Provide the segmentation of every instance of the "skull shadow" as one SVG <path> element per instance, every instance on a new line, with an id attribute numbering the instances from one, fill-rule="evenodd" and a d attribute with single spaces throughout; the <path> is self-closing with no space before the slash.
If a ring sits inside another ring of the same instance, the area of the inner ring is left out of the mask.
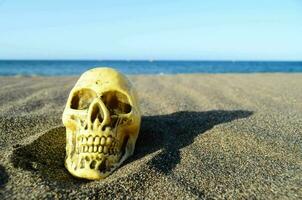
<path id="1" fill-rule="evenodd" d="M 219 124 L 250 116 L 254 112 L 241 110 L 232 111 L 214 110 L 215 111 L 200 112 L 182 111 L 166 115 L 148 116 L 143 116 L 140 133 L 137 141 L 134 155 L 124 164 L 129 163 L 135 160 L 143 157 L 158 150 L 163 150 L 150 160 L 147 164 L 166 174 L 168 174 L 181 160 L 179 150 L 184 147 L 191 144 L 196 136 L 202 134 Z M 16 145 L 11 156 L 11 161 L 14 167 L 23 169 L 39 175 L 50 185 L 62 182 L 69 184 L 59 184 L 60 187 L 67 187 L 76 184 L 81 184 L 89 182 L 82 179 L 74 178 L 66 169 L 64 165 L 66 139 L 65 136 L 65 128 L 60 126 L 47 131 L 33 141 L 25 145 Z"/>
<path id="2" fill-rule="evenodd" d="M 0 189 L 5 186 L 6 182 L 7 183 L 9 179 L 8 173 L 7 175 L 5 168 L 1 165 L 0 166 Z"/>
<path id="3" fill-rule="evenodd" d="M 179 150 L 184 147 L 193 143 L 195 137 L 202 134 L 211 129 L 216 125 L 233 121 L 234 120 L 248 117 L 254 113 L 252 111 L 238 110 L 233 111 L 217 110 L 211 110 L 213 111 L 200 112 L 184 111 L 172 113 L 172 114 L 156 116 L 144 116 L 142 120 L 140 134 L 136 144 L 135 154 L 129 161 L 138 159 L 146 155 L 161 149 L 162 151 L 150 160 L 148 164 L 152 167 L 155 168 L 165 174 L 167 174 L 179 163 L 181 159 Z"/>
<path id="4" fill-rule="evenodd" d="M 51 129 L 42 134 L 38 138 L 31 142 L 25 145 L 15 145 L 13 152 L 11 156 L 11 161 L 14 167 L 24 169 L 22 170 L 30 171 L 35 174 L 40 175 L 46 182 L 50 183 L 54 181 L 70 183 L 76 183 L 80 181 L 72 176 L 67 170 L 64 165 L 65 153 L 66 140 L 65 127 L 60 126 Z M 82 180 L 82 182 L 86 180 Z"/>

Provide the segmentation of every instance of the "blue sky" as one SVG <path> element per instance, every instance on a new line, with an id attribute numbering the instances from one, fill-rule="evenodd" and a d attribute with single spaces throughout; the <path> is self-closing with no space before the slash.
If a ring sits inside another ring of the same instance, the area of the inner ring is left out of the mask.
<path id="1" fill-rule="evenodd" d="M 208 1 L 194 0 L 135 0 L 95 1 L 89 0 L 85 1 L 55 0 L 48 1 L 18 0 L 0 0 L 0 59 L 144 59 L 219 60 L 302 60 L 302 0 L 254 0 L 250 1 L 230 0 L 214 0 Z"/>

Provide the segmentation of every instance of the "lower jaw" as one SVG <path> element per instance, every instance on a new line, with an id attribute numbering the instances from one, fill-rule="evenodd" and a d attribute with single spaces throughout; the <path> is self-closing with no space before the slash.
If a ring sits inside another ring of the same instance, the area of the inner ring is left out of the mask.
<path id="1" fill-rule="evenodd" d="M 81 154 L 79 154 L 72 156 L 68 156 L 65 161 L 65 165 L 69 172 L 74 176 L 79 178 L 83 178 L 91 180 L 97 180 L 106 178 L 109 175 L 116 169 L 118 161 L 118 156 L 105 156 L 101 154 L 95 154 L 89 155 L 85 153 Z"/>
<path id="2" fill-rule="evenodd" d="M 74 169 L 66 160 L 65 165 L 67 169 L 72 175 L 76 177 L 81 178 L 92 180 L 97 180 L 106 178 L 111 172 L 102 173 L 97 170 L 91 169 L 80 169 L 74 170 Z"/>

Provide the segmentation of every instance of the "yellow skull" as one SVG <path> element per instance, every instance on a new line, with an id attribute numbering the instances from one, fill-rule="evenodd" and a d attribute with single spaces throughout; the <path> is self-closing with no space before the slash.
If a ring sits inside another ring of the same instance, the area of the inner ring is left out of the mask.
<path id="1" fill-rule="evenodd" d="M 136 94 L 130 82 L 124 75 L 113 69 L 109 68 L 96 68 L 88 71 L 81 75 L 75 86 L 71 91 L 62 117 L 63 123 L 66 128 L 66 155 L 65 166 L 71 174 L 77 177 L 95 180 L 105 178 L 124 162 L 123 161 L 133 154 L 140 127 L 141 116 L 138 102 Z"/>

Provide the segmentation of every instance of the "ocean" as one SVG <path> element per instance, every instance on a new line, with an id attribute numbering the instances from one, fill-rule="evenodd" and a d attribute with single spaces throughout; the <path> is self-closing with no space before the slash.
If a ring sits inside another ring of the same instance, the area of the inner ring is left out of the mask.
<path id="1" fill-rule="evenodd" d="M 78 75 L 91 68 L 105 66 L 115 68 L 124 73 L 129 74 L 168 74 L 191 73 L 289 73 L 302 72 L 302 61 L 297 62 L 285 61 L 280 62 L 274 61 L 109 61 L 75 60 L 0 60 L 0 76 L 55 76 Z"/>

